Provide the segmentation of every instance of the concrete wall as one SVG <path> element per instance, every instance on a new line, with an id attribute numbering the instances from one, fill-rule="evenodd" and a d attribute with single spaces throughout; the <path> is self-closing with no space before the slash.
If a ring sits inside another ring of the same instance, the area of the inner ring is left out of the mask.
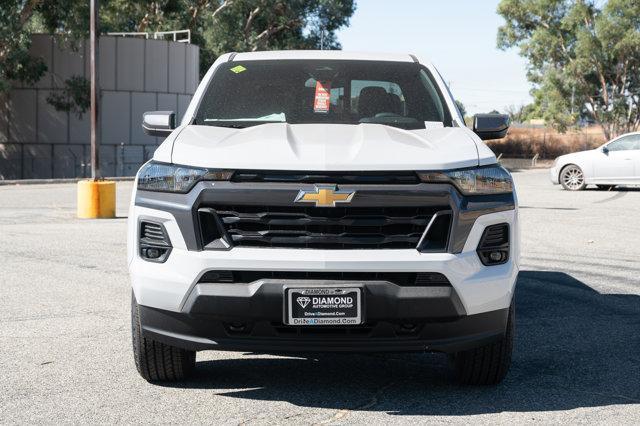
<path id="1" fill-rule="evenodd" d="M 143 112 L 154 110 L 174 110 L 179 120 L 184 113 L 199 81 L 199 47 L 190 44 L 137 38 L 102 36 L 100 40 L 99 75 L 101 91 L 100 107 L 101 127 L 101 170 L 103 176 L 122 176 L 133 175 L 139 166 L 150 157 L 161 139 L 144 135 L 140 125 Z M 49 71 L 31 88 L 17 83 L 10 93 L 0 99 L 0 179 L 58 178 L 87 176 L 90 172 L 89 159 L 89 118 L 87 113 L 80 117 L 73 113 L 57 111 L 45 101 L 51 92 L 60 90 L 65 80 L 75 75 L 89 78 L 88 59 L 88 45 L 83 43 L 76 52 L 50 35 L 33 35 L 31 54 L 43 58 Z"/>

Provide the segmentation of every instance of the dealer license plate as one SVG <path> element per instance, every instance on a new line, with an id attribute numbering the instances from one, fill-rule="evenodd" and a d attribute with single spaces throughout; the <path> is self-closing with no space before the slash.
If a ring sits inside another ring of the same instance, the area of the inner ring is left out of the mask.
<path id="1" fill-rule="evenodd" d="M 361 288 L 287 288 L 286 293 L 287 304 L 285 317 L 287 324 L 301 326 L 332 325 L 357 325 L 362 323 L 361 302 Z"/>

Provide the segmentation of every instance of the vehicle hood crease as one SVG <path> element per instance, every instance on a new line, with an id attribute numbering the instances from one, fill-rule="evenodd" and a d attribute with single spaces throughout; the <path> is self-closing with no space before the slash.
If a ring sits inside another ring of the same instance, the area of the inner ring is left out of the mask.
<path id="1" fill-rule="evenodd" d="M 240 129 L 224 127 L 192 125 L 188 126 L 175 138 L 172 154 L 172 162 L 200 167 L 234 169 L 341 171 L 392 170 L 434 170 L 476 166 L 478 162 L 478 153 L 475 145 L 461 128 L 452 128 L 407 130 L 376 124 L 345 125 L 341 124 L 303 124 L 269 123 Z"/>

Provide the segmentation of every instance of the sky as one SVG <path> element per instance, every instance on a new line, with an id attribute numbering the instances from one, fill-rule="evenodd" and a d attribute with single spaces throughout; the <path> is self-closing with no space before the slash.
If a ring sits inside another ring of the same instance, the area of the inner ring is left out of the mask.
<path id="1" fill-rule="evenodd" d="M 449 82 L 452 94 L 465 105 L 468 114 L 497 110 L 503 112 L 508 105 L 518 106 L 532 102 L 529 92 L 531 86 L 526 79 L 526 62 L 518 55 L 517 48 L 505 52 L 496 47 L 497 28 L 504 22 L 496 12 L 499 0 L 397 0 L 393 1 L 373 0 L 359 0 L 349 27 L 338 32 L 337 36 L 344 50 L 370 52 L 374 51 L 411 53 L 423 56 L 437 67 L 445 80 Z"/>

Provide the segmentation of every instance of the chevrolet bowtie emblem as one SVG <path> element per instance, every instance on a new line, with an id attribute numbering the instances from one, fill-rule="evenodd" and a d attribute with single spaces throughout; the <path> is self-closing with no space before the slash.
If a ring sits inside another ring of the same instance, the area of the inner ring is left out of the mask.
<path id="1" fill-rule="evenodd" d="M 311 191 L 300 190 L 294 202 L 314 202 L 316 207 L 335 207 L 337 203 L 346 203 L 350 202 L 355 194 L 355 191 L 338 191 L 335 185 L 316 185 L 315 190 Z"/>

